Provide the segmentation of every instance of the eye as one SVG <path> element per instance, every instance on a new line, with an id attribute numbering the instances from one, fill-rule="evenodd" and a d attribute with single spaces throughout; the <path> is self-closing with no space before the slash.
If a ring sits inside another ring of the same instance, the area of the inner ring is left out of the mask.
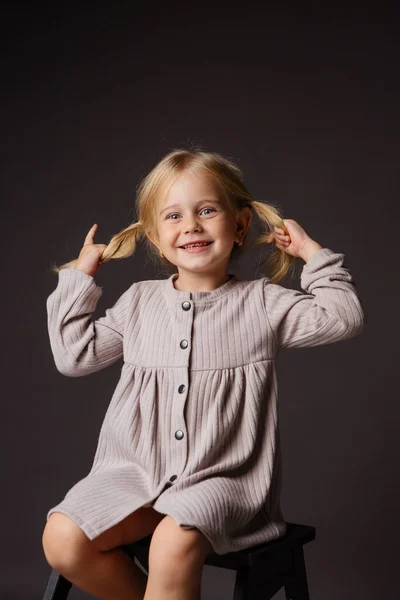
<path id="1" fill-rule="evenodd" d="M 178 214 L 180 213 L 173 213 L 169 215 L 168 214 L 167 219 L 169 219 L 173 216 Z M 215 212 L 215 209 L 210 207 L 211 208 L 206 208 L 202 209 L 202 211 L 201 212 L 205 210 L 210 210 Z M 175 220 L 174 218 L 173 220 Z"/>

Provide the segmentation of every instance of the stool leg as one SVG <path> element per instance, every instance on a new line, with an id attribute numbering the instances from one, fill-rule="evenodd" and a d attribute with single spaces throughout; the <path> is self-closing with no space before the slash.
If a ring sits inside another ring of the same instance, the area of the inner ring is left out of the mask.
<path id="1" fill-rule="evenodd" d="M 287 577 L 284 586 L 285 588 L 286 600 L 310 600 L 307 579 L 303 547 L 301 546 L 293 549 L 293 568 Z"/>
<path id="2" fill-rule="evenodd" d="M 234 589 L 233 600 L 250 600 L 250 589 L 249 579 L 250 569 L 242 568 L 236 572 L 235 585 Z"/>
<path id="3" fill-rule="evenodd" d="M 45 592 L 42 600 L 66 600 L 68 596 L 70 590 L 73 584 L 70 582 L 54 569 L 52 569 Z"/>
<path id="4" fill-rule="evenodd" d="M 242 568 L 237 571 L 236 576 L 233 600 L 271 600 L 283 586 L 283 579 L 279 574 L 273 573 L 266 565 L 262 564 L 251 568 L 244 569 Z"/>

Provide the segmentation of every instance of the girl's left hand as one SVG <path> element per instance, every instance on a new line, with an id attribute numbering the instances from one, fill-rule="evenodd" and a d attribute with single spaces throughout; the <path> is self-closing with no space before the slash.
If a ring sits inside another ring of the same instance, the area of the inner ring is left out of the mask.
<path id="1" fill-rule="evenodd" d="M 274 232 L 270 234 L 267 243 L 274 243 L 275 246 L 283 250 L 290 255 L 296 257 L 301 257 L 302 251 L 304 249 L 304 245 L 313 241 L 311 237 L 306 232 L 294 219 L 283 219 L 287 231 L 276 226 L 274 228 Z"/>

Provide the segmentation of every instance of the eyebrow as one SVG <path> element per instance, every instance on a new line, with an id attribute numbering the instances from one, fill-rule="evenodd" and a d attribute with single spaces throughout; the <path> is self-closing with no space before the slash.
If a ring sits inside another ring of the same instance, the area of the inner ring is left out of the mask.
<path id="1" fill-rule="evenodd" d="M 204 198 L 198 202 L 197 205 L 198 205 L 204 202 L 209 202 L 220 205 L 223 203 L 221 201 L 213 198 Z M 174 204 L 165 208 L 160 212 L 160 216 L 165 212 L 169 210 L 174 208 L 179 207 L 179 204 Z"/>

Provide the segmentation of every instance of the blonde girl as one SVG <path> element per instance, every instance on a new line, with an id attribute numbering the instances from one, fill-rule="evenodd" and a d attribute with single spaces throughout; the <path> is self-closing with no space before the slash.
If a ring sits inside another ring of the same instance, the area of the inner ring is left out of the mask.
<path id="1" fill-rule="evenodd" d="M 49 510 L 43 536 L 43 546 L 47 562 L 78 587 L 104 600 L 199 600 L 202 569 L 208 553 L 229 553 L 284 536 L 287 527 L 280 508 L 281 470 L 277 405 L 276 357 L 281 349 L 328 344 L 354 337 L 362 331 L 365 319 L 352 275 L 344 265 L 344 256 L 313 240 L 296 220 L 283 218 L 272 204 L 255 200 L 247 190 L 240 168 L 223 155 L 198 149 L 178 149 L 168 153 L 140 183 L 137 195 L 138 220 L 114 235 L 107 245 L 95 241 L 97 223 L 88 230 L 78 258 L 53 269 L 58 273 L 58 285 L 47 300 L 49 336 L 55 363 L 61 374 L 77 377 L 98 371 L 123 358 L 120 379 L 104 419 L 91 472 L 70 489 L 63 500 Z M 101 319 L 91 317 L 102 291 L 93 278 L 105 262 L 132 256 L 140 238 L 171 274 L 165 279 L 134 282 Z M 259 279 L 241 280 L 229 270 L 230 259 L 239 259 L 246 251 L 248 230 L 255 214 L 265 229 L 255 243 L 269 245 L 271 252 L 267 262 L 267 274 Z M 124 552 L 123 547 L 152 533 L 147 576 Z M 283 287 L 278 283 L 295 264 L 297 258 L 304 261 L 300 282 L 305 293 Z"/>

